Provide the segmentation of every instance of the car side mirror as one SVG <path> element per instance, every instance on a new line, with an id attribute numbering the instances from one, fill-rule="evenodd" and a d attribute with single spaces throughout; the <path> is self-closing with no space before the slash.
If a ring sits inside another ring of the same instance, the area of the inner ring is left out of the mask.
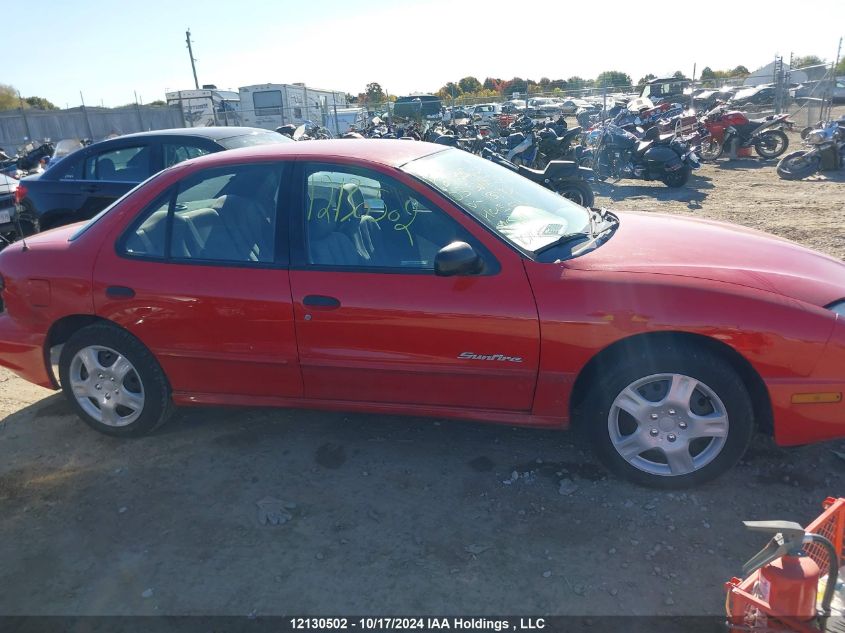
<path id="1" fill-rule="evenodd" d="M 438 251 L 434 260 L 434 271 L 437 276 L 473 275 L 482 272 L 484 266 L 482 258 L 467 242 L 456 241 L 449 244 Z"/>

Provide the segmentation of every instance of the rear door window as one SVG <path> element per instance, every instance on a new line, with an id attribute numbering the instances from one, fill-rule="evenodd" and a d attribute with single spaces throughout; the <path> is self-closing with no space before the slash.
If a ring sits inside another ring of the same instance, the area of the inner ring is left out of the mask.
<path id="1" fill-rule="evenodd" d="M 152 153 L 150 145 L 139 145 L 108 150 L 90 155 L 85 161 L 83 179 L 88 180 L 140 183 L 152 174 Z"/>
<path id="2" fill-rule="evenodd" d="M 184 161 L 202 156 L 211 153 L 211 150 L 188 141 L 172 143 L 166 142 L 162 144 L 163 152 L 164 168 L 166 168 Z"/>
<path id="3" fill-rule="evenodd" d="M 259 163 L 208 169 L 192 174 L 179 183 L 175 191 L 163 196 L 147 208 L 132 225 L 119 243 L 118 251 L 130 256 L 199 263 L 272 264 L 276 261 L 276 229 L 280 195 L 284 195 L 283 176 L 284 163 Z"/>

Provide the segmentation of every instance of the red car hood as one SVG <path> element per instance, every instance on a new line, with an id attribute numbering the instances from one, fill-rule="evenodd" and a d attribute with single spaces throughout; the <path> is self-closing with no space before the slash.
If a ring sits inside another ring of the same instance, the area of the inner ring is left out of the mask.
<path id="1" fill-rule="evenodd" d="M 822 307 L 845 296 L 845 263 L 794 243 L 753 229 L 712 221 L 660 214 L 627 212 L 618 214 L 621 222 L 614 236 L 598 249 L 566 263 L 567 267 L 588 270 L 609 270 L 672 275 L 719 281 L 775 293 Z"/>

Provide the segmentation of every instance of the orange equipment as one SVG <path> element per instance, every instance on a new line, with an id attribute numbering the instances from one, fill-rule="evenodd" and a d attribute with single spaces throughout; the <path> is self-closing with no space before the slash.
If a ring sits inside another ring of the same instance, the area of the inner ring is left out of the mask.
<path id="1" fill-rule="evenodd" d="M 774 536 L 767 546 L 745 564 L 743 570 L 745 579 L 734 578 L 726 584 L 727 595 L 726 606 L 729 628 L 746 630 L 782 630 L 817 633 L 825 630 L 825 622 L 831 611 L 831 605 L 836 589 L 845 528 L 845 499 L 827 498 L 824 503 L 825 512 L 805 529 L 796 523 L 784 521 L 744 522 L 748 529 L 773 533 Z M 820 612 L 817 608 L 820 580 L 824 585 Z M 822 577 L 821 568 L 826 570 L 826 576 Z"/>

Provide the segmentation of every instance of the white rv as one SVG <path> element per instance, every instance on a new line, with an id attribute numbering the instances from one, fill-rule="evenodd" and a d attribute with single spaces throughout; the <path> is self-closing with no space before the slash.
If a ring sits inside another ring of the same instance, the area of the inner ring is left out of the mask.
<path id="1" fill-rule="evenodd" d="M 241 114 L 243 125 L 268 129 L 275 129 L 283 125 L 292 124 L 299 125 L 307 120 L 327 126 L 333 133 L 337 132 L 333 123 L 335 110 L 339 111 L 348 107 L 345 92 L 310 88 L 301 83 L 293 84 L 266 84 L 247 86 L 239 88 Z"/>
<path id="2" fill-rule="evenodd" d="M 239 96 L 237 92 L 209 88 L 200 90 L 186 90 L 166 92 L 166 100 L 168 105 L 179 105 L 182 111 L 185 127 L 232 126 L 239 126 L 243 125 L 240 115 Z"/>

